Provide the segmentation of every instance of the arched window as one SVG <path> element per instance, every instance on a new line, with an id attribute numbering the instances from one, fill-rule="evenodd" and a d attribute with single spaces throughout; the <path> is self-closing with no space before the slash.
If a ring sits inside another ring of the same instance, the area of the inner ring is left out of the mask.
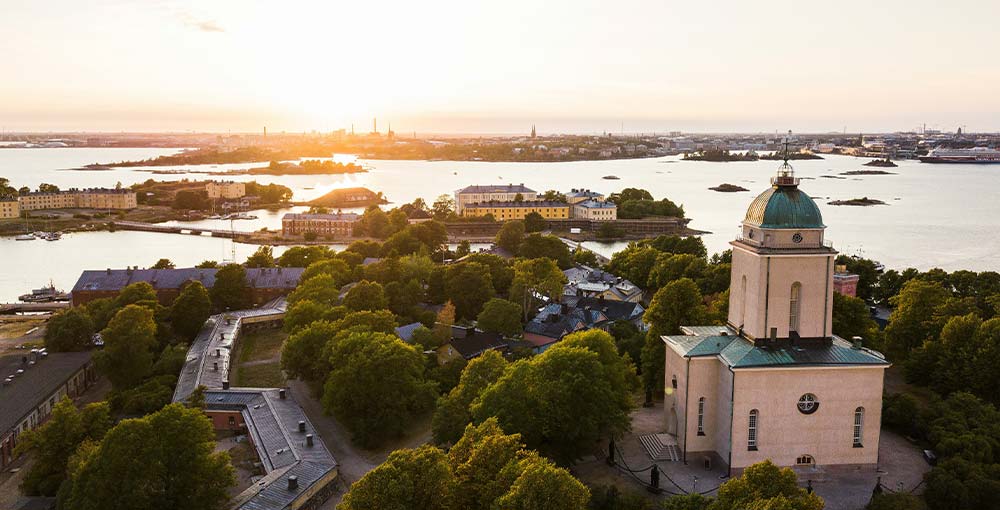
<path id="1" fill-rule="evenodd" d="M 815 459 L 810 455 L 800 455 L 796 460 L 796 464 L 802 466 L 811 466 L 815 465 Z"/>
<path id="2" fill-rule="evenodd" d="M 750 411 L 748 419 L 748 428 L 747 443 L 749 451 L 757 451 L 758 425 L 759 414 L 758 410 L 754 409 Z"/>
<path id="3" fill-rule="evenodd" d="M 700 397 L 698 402 L 697 427 L 697 435 L 701 436 L 705 436 L 704 427 L 705 397 Z"/>
<path id="4" fill-rule="evenodd" d="M 789 332 L 798 332 L 799 328 L 801 289 L 801 283 L 796 282 L 791 285 L 789 308 Z"/>
<path id="5" fill-rule="evenodd" d="M 857 407 L 854 413 L 853 438 L 853 446 L 857 448 L 863 447 L 863 435 L 864 413 L 864 407 Z"/>

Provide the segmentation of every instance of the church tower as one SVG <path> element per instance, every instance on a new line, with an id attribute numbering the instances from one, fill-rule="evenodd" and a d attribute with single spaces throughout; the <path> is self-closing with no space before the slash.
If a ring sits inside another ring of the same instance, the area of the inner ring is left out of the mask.
<path id="1" fill-rule="evenodd" d="M 788 161 L 788 143 L 786 139 L 785 160 L 771 181 L 772 186 L 754 199 L 747 211 L 738 238 L 730 243 L 733 248 L 728 325 L 752 342 L 797 342 L 801 340 L 828 340 L 832 334 L 833 271 L 836 253 L 824 239 L 825 228 L 818 205 L 799 186 L 799 181 Z"/>

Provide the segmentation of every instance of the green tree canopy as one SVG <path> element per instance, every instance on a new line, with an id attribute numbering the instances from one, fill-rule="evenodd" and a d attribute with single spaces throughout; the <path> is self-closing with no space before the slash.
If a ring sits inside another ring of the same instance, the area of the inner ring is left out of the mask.
<path id="1" fill-rule="evenodd" d="M 323 403 L 326 410 L 335 414 L 351 433 L 354 440 L 365 446 L 375 446 L 402 433 L 411 420 L 429 410 L 433 404 L 436 392 L 434 383 L 426 380 L 424 374 L 424 361 L 421 353 L 392 334 L 367 332 L 353 333 L 333 346 L 330 358 L 332 368 L 323 393 Z"/>
<path id="2" fill-rule="evenodd" d="M 651 326 L 642 351 L 642 374 L 644 385 L 647 391 L 662 391 L 664 386 L 664 378 L 665 348 L 660 338 L 663 335 L 674 335 L 682 333 L 679 328 L 683 325 L 697 325 L 705 323 L 708 314 L 698 287 L 693 281 L 687 278 L 682 278 L 669 283 L 656 292 L 642 320 Z"/>
<path id="3" fill-rule="evenodd" d="M 525 231 L 530 233 L 535 232 L 541 232 L 547 228 L 547 221 L 542 216 L 542 215 L 536 212 L 530 212 L 525 216 L 524 221 Z"/>
<path id="4" fill-rule="evenodd" d="M 53 352 L 78 351 L 87 349 L 92 343 L 92 338 L 95 331 L 95 326 L 88 313 L 82 307 L 74 307 L 62 311 L 53 316 L 46 324 L 44 341 L 47 348 Z"/>
<path id="5" fill-rule="evenodd" d="M 150 269 L 173 269 L 176 267 L 173 262 L 166 258 L 160 258 Z"/>
<path id="6" fill-rule="evenodd" d="M 21 486 L 22 490 L 28 495 L 55 496 L 66 475 L 68 461 L 73 452 L 86 440 L 99 441 L 111 426 L 110 410 L 106 401 L 86 405 L 82 410 L 78 410 L 67 396 L 55 405 L 48 420 L 38 428 L 24 432 L 18 439 L 17 454 L 32 452 L 34 461 L 30 466 Z"/>
<path id="7" fill-rule="evenodd" d="M 218 269 L 215 277 L 215 281 L 210 293 L 211 301 L 217 311 L 234 310 L 248 309 L 252 303 L 251 297 L 246 280 L 246 272 L 243 266 L 236 264 L 228 264 Z"/>
<path id="8" fill-rule="evenodd" d="M 297 301 L 287 309 L 283 323 L 283 329 L 289 333 L 293 333 L 319 320 L 335 321 L 339 320 L 345 316 L 349 312 L 346 307 L 340 306 L 331 307 L 308 299 L 303 299 Z"/>
<path id="9" fill-rule="evenodd" d="M 520 260 L 514 264 L 514 276 L 509 294 L 511 300 L 515 300 L 519 303 L 524 314 L 524 320 L 527 321 L 529 312 L 535 309 L 539 303 L 542 296 L 548 297 L 550 302 L 556 302 L 560 300 L 567 278 L 552 259 L 546 258 L 537 258 L 533 259 Z"/>
<path id="10" fill-rule="evenodd" d="M 194 339 L 210 315 L 212 306 L 208 291 L 200 281 L 194 281 L 185 285 L 180 293 L 173 303 L 170 310 L 170 320 L 174 331 L 181 335 L 185 340 L 190 341 Z"/>
<path id="11" fill-rule="evenodd" d="M 335 254 L 326 246 L 293 246 L 284 252 L 277 260 L 277 264 L 282 267 L 299 267 L 306 268 L 315 263 L 321 260 L 332 258 Z"/>
<path id="12" fill-rule="evenodd" d="M 591 331 L 584 334 L 573 334 L 536 357 L 519 361 L 511 365 L 497 382 L 488 387 L 471 406 L 471 414 L 477 423 L 495 415 L 504 430 L 520 433 L 527 445 L 562 462 L 568 462 L 579 457 L 598 440 L 624 432 L 630 426 L 629 414 L 633 407 L 631 392 L 637 382 L 632 368 L 618 355 L 611 336 L 602 331 Z"/>
<path id="13" fill-rule="evenodd" d="M 483 305 L 495 295 L 490 270 L 482 264 L 474 262 L 463 262 L 447 266 L 445 276 L 445 293 L 448 299 L 454 304 L 457 318 L 474 319 L 482 309 Z"/>
<path id="14" fill-rule="evenodd" d="M 523 330 L 521 319 L 522 312 L 520 306 L 516 303 L 503 299 L 493 298 L 484 305 L 483 309 L 477 317 L 477 327 L 485 332 L 498 333 L 509 337 L 519 335 Z"/>
<path id="15" fill-rule="evenodd" d="M 501 354 L 495 351 L 491 350 L 469 361 L 462 373 L 458 385 L 445 396 L 439 399 L 433 416 L 432 427 L 434 440 L 440 444 L 455 443 L 462 435 L 466 427 L 472 420 L 470 406 L 474 400 L 478 398 L 486 388 L 497 381 L 503 374 L 508 364 Z"/>
<path id="16" fill-rule="evenodd" d="M 323 274 L 330 275 L 333 279 L 336 286 L 340 288 L 353 280 L 353 275 L 347 263 L 339 259 L 332 258 L 317 261 L 310 264 L 303 272 L 299 282 L 304 282 L 316 276 Z"/>
<path id="17" fill-rule="evenodd" d="M 153 313 L 148 309 L 138 305 L 128 305 L 117 313 L 102 334 L 105 348 L 95 355 L 95 360 L 98 367 L 108 378 L 116 390 L 124 390 L 135 386 L 151 373 L 153 362 L 153 350 L 156 346 L 156 325 L 153 319 Z"/>
<path id="18" fill-rule="evenodd" d="M 835 292 L 833 296 L 833 308 L 832 329 L 834 334 L 849 340 L 855 336 L 870 337 L 870 333 L 878 327 L 872 318 L 868 305 L 861 299 L 845 295 Z"/>
<path id="19" fill-rule="evenodd" d="M 341 503 L 337 506 L 337 510 L 372 510 L 376 509 L 397 510 L 451 510 L 455 489 L 455 480 L 451 473 L 446 454 L 437 448 L 426 445 L 412 450 L 396 450 L 389 455 L 388 459 L 353 484 Z"/>
<path id="20" fill-rule="evenodd" d="M 319 274 L 306 280 L 301 281 L 294 291 L 288 296 L 287 301 L 291 306 L 303 300 L 309 300 L 322 305 L 329 306 L 333 306 L 338 305 L 341 286 L 337 285 L 336 279 L 332 276 L 328 274 Z"/>
<path id="21" fill-rule="evenodd" d="M 889 319 L 889 323 L 885 331 L 887 352 L 893 359 L 904 360 L 912 350 L 922 344 L 925 340 L 937 337 L 943 325 L 933 320 L 936 308 L 945 303 L 949 296 L 949 292 L 938 284 L 919 279 L 915 279 L 906 283 L 900 293 L 890 300 L 895 307 Z"/>
<path id="22" fill-rule="evenodd" d="M 388 304 L 383 287 L 379 283 L 363 280 L 352 287 L 345 296 L 343 303 L 348 309 L 355 311 L 374 311 L 388 308 Z"/>
<path id="23" fill-rule="evenodd" d="M 115 306 L 121 308 L 131 304 L 134 304 L 146 301 L 157 301 L 157 295 L 152 285 L 147 282 L 136 282 L 124 287 L 115 300 Z"/>
<path id="24" fill-rule="evenodd" d="M 740 477 L 731 479 L 720 486 L 715 501 L 709 506 L 710 510 L 775 509 L 800 510 L 823 510 L 824 502 L 819 496 L 798 487 L 796 474 L 790 468 L 779 468 L 768 460 L 748 467 Z"/>
<path id="25" fill-rule="evenodd" d="M 125 510 L 171 510 L 181 508 L 193 510 L 217 510 L 229 500 L 227 490 L 236 483 L 234 472 L 227 452 L 215 452 L 215 436 L 211 422 L 199 408 L 187 408 L 178 403 L 169 405 L 157 412 L 138 419 L 124 420 L 111 429 L 96 448 L 91 449 L 76 469 L 71 488 L 62 502 L 66 510 L 95 510 L 105 508 Z"/>
<path id="26" fill-rule="evenodd" d="M 519 254 L 522 243 L 524 239 L 526 228 L 524 222 L 519 220 L 513 220 L 504 222 L 497 234 L 495 240 L 495 244 L 501 248 L 514 255 Z"/>
<path id="27" fill-rule="evenodd" d="M 273 254 L 273 247 L 269 246 L 260 246 L 255 252 L 248 257 L 244 265 L 248 268 L 269 268 L 277 266 Z"/>
<path id="28" fill-rule="evenodd" d="M 572 265 L 572 256 L 568 246 L 557 237 L 550 235 L 532 234 L 523 239 L 518 256 L 528 259 L 543 258 L 549 258 L 555 261 L 561 269 L 569 269 Z"/>

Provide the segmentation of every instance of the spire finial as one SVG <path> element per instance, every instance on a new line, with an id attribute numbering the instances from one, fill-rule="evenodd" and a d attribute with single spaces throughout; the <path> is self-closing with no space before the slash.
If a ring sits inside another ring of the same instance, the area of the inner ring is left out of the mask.
<path id="1" fill-rule="evenodd" d="M 789 163 L 789 159 L 790 155 L 789 150 L 789 145 L 792 132 L 790 129 L 784 140 L 784 146 L 783 163 L 779 168 L 776 176 L 772 180 L 772 184 L 776 186 L 798 186 L 799 180 L 794 177 L 794 169 Z"/>

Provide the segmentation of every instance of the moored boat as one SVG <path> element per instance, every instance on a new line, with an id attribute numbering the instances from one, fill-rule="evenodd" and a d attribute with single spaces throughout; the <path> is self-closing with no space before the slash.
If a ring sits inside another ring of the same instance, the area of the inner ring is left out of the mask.
<path id="1" fill-rule="evenodd" d="M 962 148 L 958 149 L 946 148 L 939 148 L 931 150 L 927 156 L 920 156 L 919 161 L 926 163 L 955 163 L 978 164 L 1000 164 L 1000 150 L 986 147 L 975 147 L 973 148 Z"/>

